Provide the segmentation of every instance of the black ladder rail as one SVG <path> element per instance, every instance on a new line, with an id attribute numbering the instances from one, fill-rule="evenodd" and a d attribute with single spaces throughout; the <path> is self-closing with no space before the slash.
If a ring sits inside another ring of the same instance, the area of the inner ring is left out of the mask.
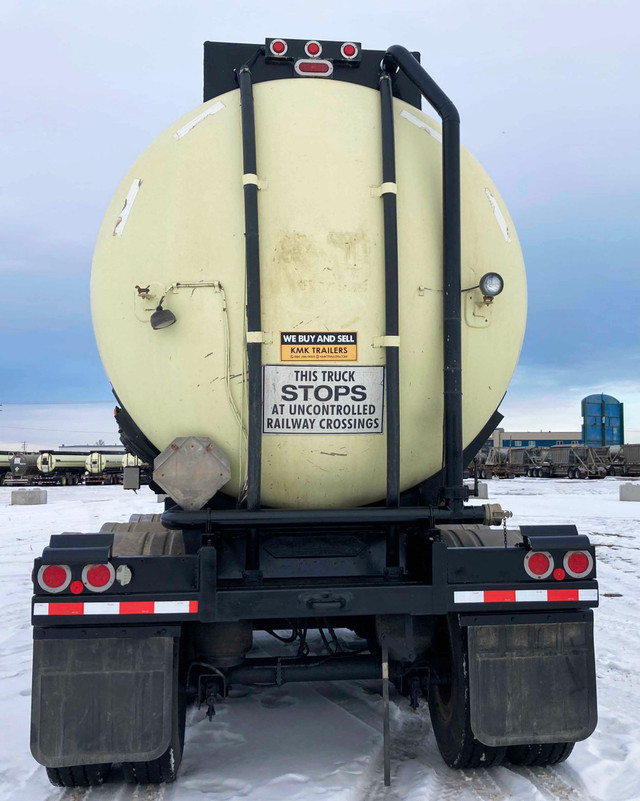
<path id="1" fill-rule="evenodd" d="M 237 71 L 237 79 L 240 92 L 242 131 L 244 200 L 245 220 L 245 249 L 247 292 L 247 322 L 248 394 L 248 455 L 246 508 L 250 511 L 260 510 L 262 451 L 262 398 L 263 390 L 262 365 L 260 268 L 257 169 L 255 120 L 251 72 L 246 64 Z M 259 532 L 254 530 L 247 536 L 246 555 L 246 571 L 255 574 L 259 569 L 259 555 L 260 541 Z"/>
<path id="2" fill-rule="evenodd" d="M 460 208 L 460 117 L 454 104 L 407 49 L 399 45 L 393 45 L 386 50 L 382 66 L 393 73 L 399 68 L 414 84 L 442 119 L 443 224 L 443 345 L 444 367 L 444 411 L 443 418 L 444 456 L 442 498 L 453 512 L 462 508 L 467 492 L 463 484 L 463 472 L 461 336 L 461 231 Z"/>
<path id="3" fill-rule="evenodd" d="M 385 273 L 385 342 L 387 425 L 387 471 L 386 504 L 389 509 L 400 505 L 400 421 L 399 388 L 399 288 L 396 178 L 393 108 L 393 89 L 391 77 L 386 71 L 382 71 L 379 80 L 381 104 L 382 166 L 382 185 Z M 386 559 L 387 568 L 399 568 L 399 532 L 397 526 L 393 525 L 387 530 Z"/>

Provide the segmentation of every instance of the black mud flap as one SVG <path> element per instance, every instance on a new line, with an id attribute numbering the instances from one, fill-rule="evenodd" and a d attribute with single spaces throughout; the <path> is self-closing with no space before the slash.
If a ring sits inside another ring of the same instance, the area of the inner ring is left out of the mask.
<path id="1" fill-rule="evenodd" d="M 174 664 L 174 639 L 170 637 L 74 639 L 34 639 L 31 735 L 31 751 L 36 761 L 47 767 L 53 767 L 126 761 L 141 762 L 160 757 L 169 748 L 172 726 L 172 695 Z"/>
<path id="2" fill-rule="evenodd" d="M 487 746 L 544 743 L 576 742 L 587 738 L 594 730 L 597 722 L 596 683 L 592 621 L 533 624 L 469 626 L 468 632 L 471 727 L 476 738 Z"/>

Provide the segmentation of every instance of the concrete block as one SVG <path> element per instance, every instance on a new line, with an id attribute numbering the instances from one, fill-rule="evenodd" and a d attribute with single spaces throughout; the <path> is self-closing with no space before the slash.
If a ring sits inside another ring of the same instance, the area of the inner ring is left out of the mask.
<path id="1" fill-rule="evenodd" d="M 11 505 L 39 505 L 47 503 L 47 489 L 35 488 L 33 489 L 19 489 L 11 492 Z"/>
<path id="2" fill-rule="evenodd" d="M 482 482 L 478 482 L 478 493 L 477 497 L 481 499 L 489 499 L 488 488 L 488 484 Z"/>
<path id="3" fill-rule="evenodd" d="M 640 502 L 640 484 L 625 483 L 620 486 L 619 491 L 619 497 L 620 501 L 631 501 Z"/>

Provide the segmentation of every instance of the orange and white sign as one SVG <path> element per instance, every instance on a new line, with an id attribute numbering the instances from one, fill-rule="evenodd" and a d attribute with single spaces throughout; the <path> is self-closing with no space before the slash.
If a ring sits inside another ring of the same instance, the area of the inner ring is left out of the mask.
<path id="1" fill-rule="evenodd" d="M 284 362 L 318 362 L 357 361 L 357 332 L 281 332 L 280 359 Z"/>

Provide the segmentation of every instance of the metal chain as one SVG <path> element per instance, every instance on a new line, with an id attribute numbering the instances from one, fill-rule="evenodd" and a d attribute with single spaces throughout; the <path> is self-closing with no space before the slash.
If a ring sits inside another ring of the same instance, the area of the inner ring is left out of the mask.
<path id="1" fill-rule="evenodd" d="M 503 518 L 503 526 L 504 544 L 505 550 L 508 546 L 507 537 L 507 526 L 506 519 L 507 521 L 507 517 L 506 514 Z"/>

